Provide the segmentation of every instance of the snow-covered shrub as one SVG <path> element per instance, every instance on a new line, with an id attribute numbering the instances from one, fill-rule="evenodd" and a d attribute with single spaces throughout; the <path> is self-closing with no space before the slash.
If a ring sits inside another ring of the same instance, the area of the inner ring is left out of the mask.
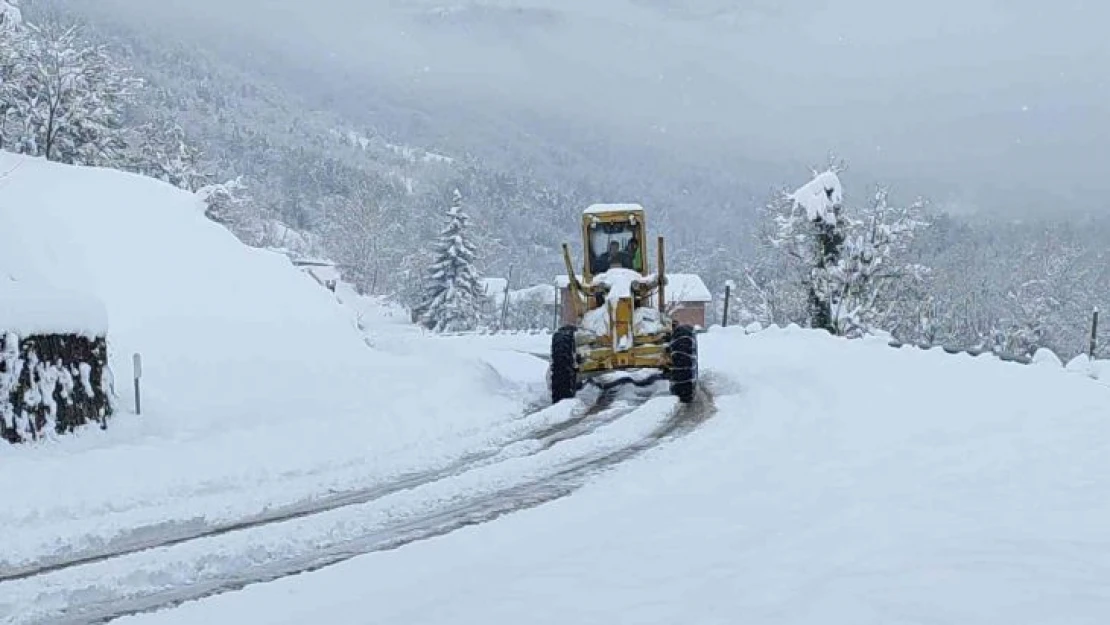
<path id="1" fill-rule="evenodd" d="M 781 315 L 794 322 L 803 299 L 806 325 L 846 336 L 862 336 L 878 328 L 896 330 L 901 325 L 915 332 L 928 325 L 926 299 L 920 287 L 929 269 L 904 257 L 917 231 L 929 224 L 923 219 L 921 202 L 902 207 L 890 206 L 886 188 L 878 188 L 866 206 L 846 209 L 841 181 L 835 168 L 816 174 L 812 180 L 791 193 L 784 193 L 764 210 L 771 226 L 764 235 L 765 242 L 785 255 L 786 267 L 773 269 L 773 265 L 756 265 L 741 284 L 748 305 L 740 310 L 753 313 L 740 321 L 776 322 Z"/>
<path id="2" fill-rule="evenodd" d="M 0 101 L 4 102 L 2 124 L 7 148 L 61 162 L 80 165 L 117 166 L 125 164 L 126 134 L 123 118 L 126 107 L 130 105 L 141 82 L 111 56 L 105 47 L 88 43 L 76 27 L 54 22 L 47 22 L 36 26 L 27 26 L 21 34 L 0 33 L 0 39 L 11 40 L 0 52 L 0 74 L 5 75 L 0 85 Z"/>

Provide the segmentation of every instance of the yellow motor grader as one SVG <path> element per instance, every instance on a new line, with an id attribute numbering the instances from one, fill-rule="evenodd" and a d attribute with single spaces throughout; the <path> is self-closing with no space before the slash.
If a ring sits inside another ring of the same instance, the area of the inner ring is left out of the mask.
<path id="1" fill-rule="evenodd" d="M 563 254 L 568 276 L 564 307 L 568 312 L 563 326 L 552 336 L 549 384 L 553 402 L 571 398 L 588 382 L 611 372 L 645 370 L 652 373 L 650 380 L 669 379 L 671 393 L 685 403 L 693 401 L 698 379 L 697 334 L 692 326 L 675 324 L 667 311 L 664 238 L 658 237 L 655 271 L 650 267 L 644 243 L 647 233 L 644 208 L 637 204 L 595 204 L 582 213 L 583 265 L 581 273 L 575 272 L 568 244 L 563 243 Z"/>

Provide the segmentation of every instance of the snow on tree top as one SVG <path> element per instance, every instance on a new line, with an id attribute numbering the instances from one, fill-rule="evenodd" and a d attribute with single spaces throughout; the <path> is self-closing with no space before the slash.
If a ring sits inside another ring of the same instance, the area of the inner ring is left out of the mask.
<path id="1" fill-rule="evenodd" d="M 641 205 L 633 203 L 626 203 L 622 204 L 618 203 L 616 204 L 594 204 L 588 207 L 584 210 L 583 214 L 598 214 L 628 212 L 641 212 L 645 211 Z"/>
<path id="2" fill-rule="evenodd" d="M 806 184 L 801 187 L 789 196 L 796 206 L 802 206 L 806 211 L 808 219 L 812 221 L 820 219 L 828 223 L 836 223 L 836 211 L 842 203 L 842 185 L 837 175 L 831 171 L 825 171 Z"/>

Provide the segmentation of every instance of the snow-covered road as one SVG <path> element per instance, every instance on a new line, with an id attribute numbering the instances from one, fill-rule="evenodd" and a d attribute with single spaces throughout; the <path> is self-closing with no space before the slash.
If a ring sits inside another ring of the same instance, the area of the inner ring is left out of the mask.
<path id="1" fill-rule="evenodd" d="M 324 569 L 121 620 L 119 625 L 270 625 L 395 623 L 441 625 L 460 623 L 610 624 L 729 623 L 944 623 L 1105 623 L 1110 612 L 1110 542 L 1107 538 L 1110 430 L 1107 419 L 1110 389 L 1086 375 L 1049 363 L 1028 366 L 918 349 L 890 349 L 883 340 L 850 341 L 800 329 L 772 329 L 746 337 L 736 328 L 703 335 L 702 371 L 713 392 L 714 417 L 687 435 L 622 463 L 564 498 L 446 535 L 346 561 Z"/>
<path id="2" fill-rule="evenodd" d="M 444 470 L 430 472 L 369 489 L 329 495 L 219 526 L 168 526 L 160 533 L 149 528 L 97 553 L 63 561 L 33 563 L 20 572 L 8 572 L 0 599 L 0 619 L 12 624 L 97 622 L 319 568 L 360 554 L 387 549 L 477 523 L 561 497 L 579 487 L 591 475 L 688 430 L 710 414 L 713 405 L 707 394 L 685 407 L 666 394 L 665 384 L 650 388 L 622 387 L 602 393 L 584 392 L 581 401 L 563 402 L 529 415 L 530 433 Z"/>

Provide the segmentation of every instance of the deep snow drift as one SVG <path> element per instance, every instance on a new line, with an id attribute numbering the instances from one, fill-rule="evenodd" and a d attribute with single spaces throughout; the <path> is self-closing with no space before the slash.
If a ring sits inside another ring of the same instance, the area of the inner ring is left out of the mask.
<path id="1" fill-rule="evenodd" d="M 717 414 L 692 434 L 629 462 L 567 498 L 487 524 L 302 575 L 119 622 L 127 625 L 362 623 L 738 623 L 1103 623 L 1110 615 L 1110 499 L 1110 387 L 1050 364 L 1029 366 L 914 349 L 893 350 L 879 341 L 848 342 L 810 331 L 773 329 L 749 336 L 733 328 L 704 335 L 702 370 L 716 393 Z"/>
<path id="2" fill-rule="evenodd" d="M 466 451 L 486 447 L 511 435 L 525 403 L 536 395 L 500 371 L 543 369 L 543 362 L 473 353 L 473 345 L 417 340 L 418 335 L 393 332 L 389 341 L 374 342 L 375 324 L 389 323 L 347 292 L 345 306 L 279 254 L 245 247 L 222 227 L 204 218 L 196 197 L 158 181 L 115 171 L 63 166 L 0 152 L 0 279 L 19 286 L 18 292 L 75 294 L 106 318 L 119 412 L 104 432 L 94 428 L 32 445 L 0 445 L 0 473 L 5 492 L 0 517 L 5 534 L 0 573 L 46 556 L 94 546 L 127 528 L 183 520 L 226 519 L 324 492 L 388 480 L 403 471 L 446 464 Z M 144 357 L 143 415 L 132 414 L 130 357 L 137 351 Z M 101 324 L 105 319 L 91 313 L 65 320 Z"/>

